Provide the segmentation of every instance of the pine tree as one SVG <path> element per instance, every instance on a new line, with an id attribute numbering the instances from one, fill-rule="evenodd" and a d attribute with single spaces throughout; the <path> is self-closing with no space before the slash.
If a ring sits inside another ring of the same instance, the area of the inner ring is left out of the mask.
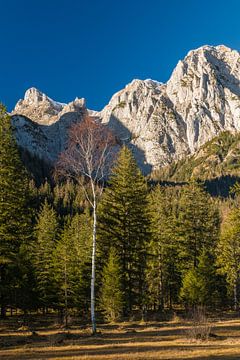
<path id="1" fill-rule="evenodd" d="M 148 295 L 148 305 L 154 308 L 162 311 L 166 302 L 171 308 L 173 301 L 177 301 L 179 290 L 180 278 L 178 253 L 176 235 L 176 220 L 178 200 L 178 193 L 172 188 L 165 188 L 158 186 L 152 191 L 150 198 L 151 222 L 152 237 L 148 247 L 147 273 Z"/>
<path id="2" fill-rule="evenodd" d="M 55 249 L 53 251 L 53 275 L 56 282 L 56 286 L 58 298 L 58 306 L 64 310 L 64 324 L 67 329 L 68 325 L 69 307 L 71 307 L 71 295 L 72 291 L 71 290 L 72 284 L 71 277 L 72 273 L 71 269 L 72 261 L 72 254 L 73 246 L 71 237 L 69 237 L 65 227 L 63 233 L 56 245 Z"/>
<path id="3" fill-rule="evenodd" d="M 65 313 L 65 326 L 67 326 L 68 313 L 70 308 L 76 307 L 84 313 L 88 310 L 89 306 L 91 262 L 91 221 L 90 216 L 83 214 L 76 214 L 71 221 L 70 219 L 66 224 L 54 252 L 54 277 L 57 285 L 58 301 L 60 308 L 63 308 Z"/>
<path id="4" fill-rule="evenodd" d="M 46 200 L 40 211 L 37 222 L 35 231 L 36 241 L 35 245 L 33 249 L 33 260 L 36 276 L 37 281 L 37 285 L 39 293 L 40 304 L 43 308 L 54 307 L 56 304 L 56 286 L 54 276 L 54 272 L 53 253 L 57 243 L 58 231 L 59 231 L 58 224 L 57 216 L 55 212 Z"/>
<path id="5" fill-rule="evenodd" d="M 216 269 L 213 256 L 211 255 L 204 249 L 201 254 L 198 258 L 198 263 L 197 267 L 189 269 L 185 274 L 183 280 L 183 284 L 181 290 L 181 297 L 186 304 L 194 306 L 194 305 L 209 306 L 216 304 L 219 298 L 218 289 L 218 279 L 216 273 Z"/>
<path id="6" fill-rule="evenodd" d="M 146 288 L 145 276 L 146 256 L 146 244 L 149 240 L 149 219 L 146 181 L 138 168 L 131 152 L 127 147 L 123 147 L 120 152 L 115 167 L 113 168 L 109 183 L 109 187 L 105 190 L 99 214 L 100 218 L 100 223 L 99 228 L 102 254 L 106 256 L 108 255 L 110 248 L 115 248 L 119 257 L 122 275 L 122 285 L 125 291 L 124 296 L 124 314 L 128 313 L 132 311 L 133 305 L 144 306 L 144 295 Z"/>
<path id="7" fill-rule="evenodd" d="M 121 316 L 123 307 L 123 292 L 121 278 L 121 268 L 119 258 L 115 249 L 111 249 L 109 253 L 109 257 L 108 261 L 103 270 L 102 280 L 101 297 L 100 296 L 101 308 L 103 309 L 105 317 L 108 321 L 113 321 L 117 320 Z"/>
<path id="8" fill-rule="evenodd" d="M 209 195 L 205 192 L 201 184 L 193 182 L 184 188 L 180 201 L 178 222 L 177 234 L 179 241 L 179 246 L 180 256 L 183 265 L 183 269 L 188 269 L 192 267 L 197 267 L 198 263 L 198 259 L 204 248 L 210 252 L 214 252 L 219 234 L 219 212 Z"/>
<path id="9" fill-rule="evenodd" d="M 226 276 L 227 281 L 231 292 L 233 296 L 234 309 L 237 310 L 239 305 L 240 298 L 238 290 L 240 283 L 240 209 L 236 208 L 231 210 L 222 225 L 222 229 L 220 239 L 218 244 L 217 253 L 217 261 L 220 268 L 219 271 Z"/>
<path id="10" fill-rule="evenodd" d="M 92 217 L 87 213 L 82 214 L 78 214 L 73 217 L 69 230 L 69 236 L 71 236 L 73 243 L 73 256 L 72 260 L 73 266 L 73 298 L 74 306 L 81 310 L 84 316 L 88 312 L 90 305 L 90 291 L 91 269 L 91 261 L 92 239 L 92 235 L 91 231 L 92 225 Z"/>
<path id="11" fill-rule="evenodd" d="M 7 303 L 11 302 L 10 296 L 16 285 L 17 287 L 19 257 L 18 259 L 20 247 L 29 241 L 31 234 L 31 213 L 29 207 L 29 197 L 28 176 L 22 164 L 16 142 L 14 136 L 10 118 L 7 114 L 4 107 L 0 104 L 0 274 L 1 282 L 0 293 L 1 316 L 5 317 L 6 307 Z"/>

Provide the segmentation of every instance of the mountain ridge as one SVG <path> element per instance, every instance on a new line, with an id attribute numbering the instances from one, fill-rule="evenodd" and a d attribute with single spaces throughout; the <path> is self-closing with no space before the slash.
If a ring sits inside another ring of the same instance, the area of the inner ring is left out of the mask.
<path id="1" fill-rule="evenodd" d="M 99 112 L 88 110 L 84 99 L 77 99 L 68 104 L 58 103 L 36 89 L 32 88 L 27 91 L 23 100 L 19 100 L 11 114 L 16 131 L 16 137 L 18 142 L 22 147 L 35 154 L 39 153 L 41 158 L 46 157 L 54 162 L 66 144 L 67 138 L 66 133 L 73 122 L 81 121 L 82 117 L 87 114 L 99 117 L 103 124 L 111 128 L 120 141 L 131 147 L 138 163 L 144 172 L 148 173 L 151 169 L 156 170 L 195 153 L 205 143 L 224 131 L 236 133 L 240 130 L 240 53 L 223 45 L 213 46 L 205 45 L 197 49 L 189 51 L 185 58 L 178 62 L 168 81 L 164 83 L 150 79 L 143 80 L 135 79 L 111 97 L 108 104 Z M 60 147 L 49 146 L 49 142 L 53 145 L 55 138 L 62 138 Z M 35 127 L 30 126 L 29 119 L 42 131 L 43 136 L 38 135 Z M 35 142 L 35 147 L 31 146 L 31 141 Z M 55 130 L 50 132 L 52 125 Z M 61 126 L 56 126 L 60 120 Z"/>

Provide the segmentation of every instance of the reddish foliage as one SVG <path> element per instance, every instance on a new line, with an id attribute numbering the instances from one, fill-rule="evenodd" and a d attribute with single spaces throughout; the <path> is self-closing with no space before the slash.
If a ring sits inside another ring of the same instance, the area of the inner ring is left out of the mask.
<path id="1" fill-rule="evenodd" d="M 116 143 L 115 138 L 110 130 L 96 119 L 88 116 L 84 118 L 81 122 L 72 126 L 69 132 L 69 140 L 67 148 L 60 156 L 57 165 L 57 173 L 63 175 L 70 175 L 73 177 L 78 177 L 82 175 L 94 181 L 98 181 L 104 178 L 107 174 L 112 161 L 113 151 L 112 153 L 112 148 Z"/>

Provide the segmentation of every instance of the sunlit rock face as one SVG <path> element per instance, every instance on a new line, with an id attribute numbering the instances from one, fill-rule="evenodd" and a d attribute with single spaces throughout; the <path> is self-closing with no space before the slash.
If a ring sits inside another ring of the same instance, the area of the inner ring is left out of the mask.
<path id="1" fill-rule="evenodd" d="M 163 84 L 150 80 L 135 80 L 113 96 L 109 103 L 100 113 L 103 122 L 109 124 L 124 139 L 143 152 L 145 157 L 145 162 L 151 165 L 155 169 L 180 158 L 187 154 L 194 153 L 200 146 L 223 130 L 239 131 L 240 127 L 240 56 L 238 52 L 224 46 L 204 46 L 196 50 L 190 51 L 183 61 L 179 61 L 168 82 Z"/>
<path id="2" fill-rule="evenodd" d="M 184 120 L 186 124 L 186 135 L 190 151 L 193 152 L 208 140 L 223 130 L 239 131 L 240 127 L 240 57 L 239 53 L 224 46 L 210 47 L 212 46 L 206 46 L 190 52 L 183 61 L 179 62 L 167 84 L 167 94 L 175 106 L 176 111 Z"/>
<path id="3" fill-rule="evenodd" d="M 22 148 L 27 150 L 33 155 L 35 155 L 48 162 L 53 163 L 56 161 L 60 153 L 64 150 L 67 143 L 69 128 L 75 123 L 81 121 L 83 117 L 88 113 L 85 104 L 85 100 L 76 98 L 74 101 L 67 104 L 56 102 L 35 88 L 32 88 L 26 91 L 24 99 L 18 101 L 12 113 L 12 122 L 15 129 L 16 138 L 18 143 Z"/>
<path id="4" fill-rule="evenodd" d="M 112 129 L 121 143 L 127 144 L 131 147 L 138 162 L 142 169 L 146 173 L 181 158 L 198 150 L 200 146 L 224 130 L 235 132 L 240 131 L 240 53 L 222 45 L 220 46 L 205 46 L 189 52 L 185 58 L 177 64 L 168 82 L 164 84 L 150 79 L 144 80 L 134 80 L 122 90 L 116 93 L 101 112 L 89 111 L 91 115 L 98 116 L 104 124 Z M 55 160 L 66 144 L 68 130 L 72 123 L 78 121 L 88 112 L 84 99 L 77 99 L 69 104 L 64 104 L 54 101 L 36 89 L 31 87 L 26 93 L 24 99 L 18 102 L 12 114 L 18 142 L 22 146 L 35 153 L 40 153 L 42 158 L 46 157 Z"/>
<path id="5" fill-rule="evenodd" d="M 130 144 L 137 158 L 142 166 L 149 165 L 154 168 L 168 163 L 177 156 L 181 156 L 189 151 L 186 135 L 186 124 L 179 114 L 175 112 L 174 105 L 169 98 L 166 92 L 166 85 L 150 80 L 135 80 L 122 90 L 113 96 L 108 105 L 101 111 L 99 115 L 103 122 L 113 129 L 122 142 Z M 138 155 L 143 158 L 138 159 Z"/>

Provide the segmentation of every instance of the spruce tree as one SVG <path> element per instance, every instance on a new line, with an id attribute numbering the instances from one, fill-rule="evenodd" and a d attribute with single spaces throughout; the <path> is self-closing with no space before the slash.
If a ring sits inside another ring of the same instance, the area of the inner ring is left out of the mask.
<path id="1" fill-rule="evenodd" d="M 144 299 L 146 288 L 145 276 L 146 256 L 146 244 L 149 240 L 149 222 L 147 191 L 147 184 L 136 163 L 130 150 L 124 146 L 121 150 L 115 166 L 113 169 L 109 182 L 109 186 L 105 191 L 99 213 L 100 219 L 99 232 L 103 257 L 108 255 L 110 248 L 115 248 L 119 257 L 121 272 L 122 285 L 124 289 L 124 314 L 128 313 L 132 311 L 134 304 L 144 308 Z"/>
<path id="2" fill-rule="evenodd" d="M 36 275 L 37 285 L 38 290 L 39 294 L 40 305 L 44 308 L 52 307 L 56 306 L 57 299 L 56 298 L 56 285 L 54 277 L 54 272 L 53 253 L 57 243 L 58 233 L 59 229 L 58 224 L 57 215 L 54 210 L 47 202 L 46 200 L 42 207 L 39 214 L 35 230 L 36 241 L 35 245 L 33 249 L 33 261 Z"/>
<path id="3" fill-rule="evenodd" d="M 91 231 L 92 225 L 92 218 L 87 212 L 82 214 L 76 214 L 73 218 L 69 230 L 69 236 L 71 236 L 73 243 L 72 260 L 73 268 L 73 300 L 74 306 L 78 308 L 82 313 L 85 316 L 88 311 L 90 307 L 90 299 L 91 261 L 92 239 L 92 235 Z"/>
<path id="4" fill-rule="evenodd" d="M 71 278 L 72 252 L 73 248 L 72 239 L 69 237 L 65 227 L 62 235 L 58 241 L 54 250 L 53 251 L 53 275 L 56 282 L 57 295 L 58 299 L 57 298 L 58 305 L 62 311 L 64 309 L 64 324 L 67 329 L 68 323 L 69 309 L 72 305 L 71 300 L 71 293 L 72 293 L 71 289 L 72 285 L 71 282 Z"/>
<path id="5" fill-rule="evenodd" d="M 101 297 L 100 298 L 101 307 L 104 313 L 106 320 L 110 321 L 114 321 L 120 318 L 122 313 L 123 305 L 123 292 L 121 278 L 121 268 L 118 255 L 115 249 L 111 249 L 109 253 L 109 258 L 103 270 L 102 279 Z"/>
<path id="6" fill-rule="evenodd" d="M 234 310 L 237 310 L 239 306 L 240 296 L 238 291 L 240 284 L 240 210 L 237 208 L 231 210 L 222 225 L 221 234 L 217 249 L 217 262 L 219 266 L 219 271 L 226 276 L 226 279 L 229 286 L 230 291 L 233 297 Z"/>
<path id="7" fill-rule="evenodd" d="M 176 222 L 178 199 L 178 193 L 172 188 L 166 188 L 158 186 L 152 191 L 150 198 L 151 224 L 152 236 L 148 248 L 147 274 L 148 296 L 148 305 L 155 310 L 163 310 L 165 303 L 172 307 L 172 302 L 177 300 L 179 291 L 180 278 L 179 265 L 179 261 L 176 234 Z"/>
<path id="8" fill-rule="evenodd" d="M 90 284 L 91 262 L 91 220 L 89 215 L 85 214 L 78 214 L 66 223 L 63 231 L 55 249 L 54 254 L 54 277 L 57 285 L 58 301 L 60 308 L 64 309 L 65 315 L 65 324 L 67 327 L 67 322 L 69 309 L 74 307 L 79 309 L 84 314 L 88 311 L 90 300 Z"/>
<path id="9" fill-rule="evenodd" d="M 213 253 L 216 245 L 219 234 L 219 226 L 220 222 L 219 217 L 219 212 L 212 199 L 204 190 L 202 184 L 195 182 L 193 182 L 184 188 L 180 201 L 179 207 L 179 211 L 177 233 L 179 245 L 179 252 L 182 264 L 183 264 L 183 269 L 188 269 L 192 267 L 197 267 L 199 257 L 201 254 L 203 249 Z"/>
<path id="10" fill-rule="evenodd" d="M 208 307 L 216 304 L 219 298 L 218 289 L 218 280 L 216 272 L 216 267 L 214 261 L 214 257 L 210 254 L 204 249 L 201 254 L 198 258 L 198 263 L 197 267 L 189 269 L 185 274 L 183 278 L 183 282 L 180 295 L 183 301 L 187 304 L 193 306 L 195 305 L 208 306 Z"/>
<path id="11" fill-rule="evenodd" d="M 28 184 L 29 180 L 26 171 L 22 164 L 11 124 L 10 116 L 8 116 L 4 107 L 0 104 L 0 274 L 1 282 L 0 293 L 1 316 L 5 317 L 6 305 L 11 301 L 10 296 L 17 284 L 18 278 L 19 253 L 21 246 L 29 241 L 31 233 L 31 213 L 29 207 L 29 188 Z"/>

